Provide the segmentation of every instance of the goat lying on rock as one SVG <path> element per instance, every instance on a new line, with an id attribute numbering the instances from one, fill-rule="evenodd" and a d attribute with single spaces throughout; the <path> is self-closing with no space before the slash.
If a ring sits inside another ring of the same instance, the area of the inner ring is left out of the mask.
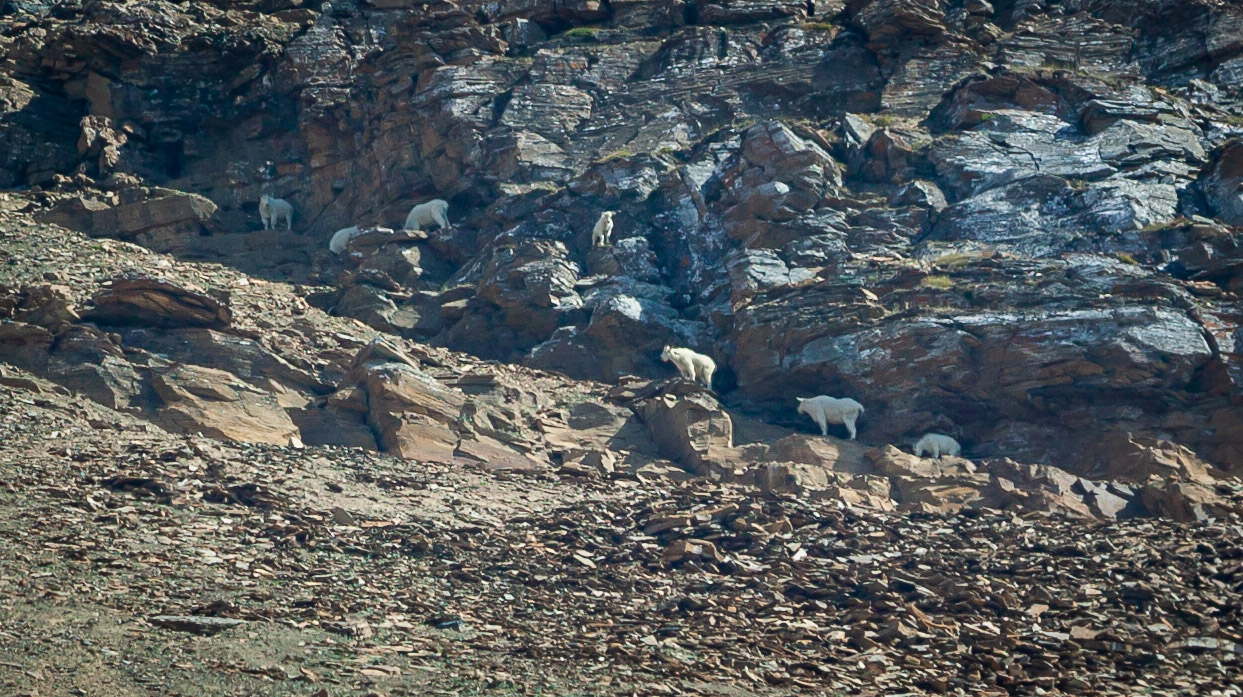
<path id="1" fill-rule="evenodd" d="M 259 200 L 259 213 L 265 230 L 276 228 L 281 217 L 285 219 L 287 231 L 291 229 L 292 221 L 292 205 L 287 201 L 264 194 Z"/>
<path id="2" fill-rule="evenodd" d="M 662 349 L 661 360 L 667 362 L 672 362 L 678 370 L 682 377 L 693 382 L 700 382 L 706 387 L 710 389 L 713 375 L 716 369 L 716 365 L 712 358 L 687 348 L 666 346 Z"/>
<path id="3" fill-rule="evenodd" d="M 810 416 L 819 426 L 823 435 L 827 436 L 827 424 L 842 424 L 846 426 L 852 440 L 856 439 L 856 421 L 859 415 L 865 411 L 863 406 L 858 402 L 849 398 L 838 398 L 823 395 L 810 398 L 797 398 L 798 404 L 798 413 Z"/>
<path id="4" fill-rule="evenodd" d="M 931 453 L 932 457 L 939 459 L 944 455 L 958 457 L 961 453 L 961 445 L 953 438 L 942 434 L 928 433 L 921 437 L 914 446 L 914 454 L 918 457 L 922 457 L 925 452 Z"/>
<path id="5" fill-rule="evenodd" d="M 600 247 L 608 244 L 614 225 L 613 216 L 616 214 L 612 211 L 604 211 L 600 216 L 592 232 L 592 247 Z"/>
<path id="6" fill-rule="evenodd" d="M 425 226 L 434 224 L 443 229 L 449 227 L 449 222 L 447 217 L 448 203 L 441 199 L 435 199 L 413 206 L 404 224 L 404 230 L 422 230 Z"/>
<path id="7" fill-rule="evenodd" d="M 334 233 L 329 242 L 329 250 L 333 253 L 339 255 L 344 253 L 351 239 L 359 235 L 362 232 L 358 226 L 353 226 L 341 229 Z"/>

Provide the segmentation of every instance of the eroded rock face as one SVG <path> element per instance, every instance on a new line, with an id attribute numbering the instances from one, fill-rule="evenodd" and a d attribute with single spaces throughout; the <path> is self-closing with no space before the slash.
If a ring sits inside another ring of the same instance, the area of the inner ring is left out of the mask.
<path id="1" fill-rule="evenodd" d="M 1243 225 L 1243 142 L 1235 140 L 1226 145 L 1218 155 L 1208 177 L 1204 182 L 1205 195 L 1212 211 L 1217 218 L 1230 225 Z"/>

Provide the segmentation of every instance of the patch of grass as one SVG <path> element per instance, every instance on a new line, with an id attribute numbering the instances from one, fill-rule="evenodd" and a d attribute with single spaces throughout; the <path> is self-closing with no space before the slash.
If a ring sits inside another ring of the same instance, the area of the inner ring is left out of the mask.
<path id="1" fill-rule="evenodd" d="M 996 118 L 997 114 L 990 112 L 982 112 L 979 118 L 980 122 L 988 122 Z"/>
<path id="2" fill-rule="evenodd" d="M 603 30 L 603 27 L 589 26 L 571 28 L 562 34 L 565 38 L 586 39 L 595 38 L 597 34 Z"/>
<path id="3" fill-rule="evenodd" d="M 836 26 L 829 22 L 807 22 L 800 25 L 804 30 L 830 31 L 836 28 Z"/>
<path id="4" fill-rule="evenodd" d="M 752 116 L 746 116 L 733 120 L 732 127 L 739 131 L 744 131 L 755 125 L 759 122 L 759 118 Z"/>
<path id="5" fill-rule="evenodd" d="M 608 153 L 599 158 L 596 162 L 610 162 L 616 160 L 632 157 L 636 154 L 629 149 L 621 148 Z"/>
<path id="6" fill-rule="evenodd" d="M 874 115 L 872 119 L 873 124 L 883 128 L 892 126 L 896 124 L 896 120 L 893 116 L 887 115 Z"/>
<path id="7" fill-rule="evenodd" d="M 959 269 L 967 266 L 973 261 L 978 258 L 974 255 L 962 253 L 950 253 L 937 258 L 932 263 L 934 267 L 949 269 Z"/>
<path id="8" fill-rule="evenodd" d="M 954 286 L 954 282 L 949 276 L 943 275 L 932 275 L 921 279 L 920 284 L 923 287 L 944 290 L 950 289 Z"/>
<path id="9" fill-rule="evenodd" d="M 1155 222 L 1143 227 L 1140 231 L 1142 233 L 1152 233 L 1169 229 L 1173 229 L 1190 224 L 1191 220 L 1183 216 L 1179 216 L 1173 220 L 1162 222 Z"/>
<path id="10" fill-rule="evenodd" d="M 1119 260 L 1126 264 L 1139 266 L 1140 264 L 1131 254 L 1124 252 L 1116 252 L 1114 256 Z"/>

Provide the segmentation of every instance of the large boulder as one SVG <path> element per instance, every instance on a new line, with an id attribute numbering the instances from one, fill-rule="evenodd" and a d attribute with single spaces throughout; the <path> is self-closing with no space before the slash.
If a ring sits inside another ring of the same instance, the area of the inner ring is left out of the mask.
<path id="1" fill-rule="evenodd" d="M 945 3 L 941 0 L 857 0 L 853 3 L 857 8 L 853 20 L 866 32 L 870 42 L 879 45 L 898 43 L 924 37 L 934 37 L 945 32 Z"/>
<path id="2" fill-rule="evenodd" d="M 453 461 L 460 438 L 455 428 L 466 399 L 460 392 L 446 387 L 422 371 L 416 361 L 384 340 L 376 340 L 367 345 L 356 355 L 349 371 L 329 402 L 349 411 L 354 403 L 363 410 L 381 448 L 387 452 L 409 459 L 448 463 Z"/>
<path id="3" fill-rule="evenodd" d="M 49 327 L 18 321 L 2 321 L 0 325 L 0 352 L 4 361 L 30 371 L 110 408 L 123 409 L 142 406 L 144 401 L 142 395 L 149 389 L 145 378 L 128 360 L 113 336 L 88 325 L 59 324 Z"/>
<path id="4" fill-rule="evenodd" d="M 728 457 L 733 455 L 733 423 L 730 416 L 707 390 L 679 379 L 665 383 L 658 383 L 649 393 L 638 396 L 632 403 L 632 408 L 647 426 L 661 455 L 678 463 L 684 468 L 699 475 L 707 476 Z"/>
<path id="5" fill-rule="evenodd" d="M 108 237 L 131 241 L 161 252 L 177 252 L 192 246 L 194 238 L 220 231 L 215 219 L 217 205 L 201 195 L 167 189 L 153 188 L 134 188 L 121 191 L 117 205 L 105 206 L 69 202 L 41 216 L 41 220 L 79 230 L 95 237 Z"/>
<path id="6" fill-rule="evenodd" d="M 203 327 L 182 328 L 132 327 L 120 332 L 123 345 L 162 356 L 170 360 L 220 370 L 225 370 L 258 387 L 272 381 L 291 387 L 321 393 L 329 389 L 315 374 L 304 368 L 293 365 L 290 361 L 253 339 Z"/>
<path id="7" fill-rule="evenodd" d="M 255 442 L 288 445 L 299 435 L 299 431 L 274 395 L 244 382 L 226 371 L 183 364 L 154 374 L 152 385 L 161 403 L 156 412 L 156 420 L 170 431 L 181 433 L 201 433 L 211 437 L 243 442 Z"/>
<path id="8" fill-rule="evenodd" d="M 232 316 L 226 295 L 215 294 L 160 278 L 138 275 L 128 275 L 115 278 L 91 299 L 93 307 L 83 314 L 84 319 L 109 326 L 140 326 L 169 328 L 190 327 L 223 328 L 231 324 Z"/>
<path id="9" fill-rule="evenodd" d="M 708 331 L 704 323 L 685 320 L 670 304 L 671 289 L 619 277 L 608 280 L 586 290 L 584 294 L 584 309 L 591 313 L 585 325 L 559 328 L 548 340 L 534 347 L 524 360 L 527 365 L 561 371 L 572 377 L 612 382 L 625 373 L 655 377 L 669 374 L 670 366 L 660 361 L 659 354 L 664 345 L 702 346 L 709 342 Z"/>
<path id="10" fill-rule="evenodd" d="M 1069 251 L 1083 242 L 1117 237 L 1119 233 L 1133 232 L 1174 221 L 1178 211 L 1178 191 L 1173 185 L 1156 180 L 1113 178 L 1082 188 L 1060 177 L 1042 174 L 1020 179 L 957 202 L 943 211 L 927 240 L 1006 250 L 1027 256 L 1051 256 Z"/>

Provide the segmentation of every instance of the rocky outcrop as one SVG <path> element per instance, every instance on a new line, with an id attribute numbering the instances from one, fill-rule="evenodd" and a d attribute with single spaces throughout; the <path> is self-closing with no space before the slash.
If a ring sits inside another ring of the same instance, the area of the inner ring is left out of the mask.
<path id="1" fill-rule="evenodd" d="M 733 446 L 733 423 L 731 418 L 706 390 L 681 380 L 677 380 L 665 385 L 657 385 L 650 395 L 640 395 L 631 406 L 651 431 L 651 438 L 663 456 L 675 461 L 696 474 L 706 475 L 712 472 L 712 465 L 722 463 L 721 459 Z"/>
<path id="2" fill-rule="evenodd" d="M 190 327 L 223 328 L 231 323 L 231 314 L 226 297 L 222 299 L 214 297 L 200 290 L 184 287 L 164 279 L 141 276 L 127 276 L 113 279 L 91 299 L 92 307 L 85 314 L 86 319 L 103 325 L 118 326 L 140 326 L 170 328 Z"/>
<path id="3" fill-rule="evenodd" d="M 1219 219 L 1228 224 L 1236 226 L 1243 225 L 1243 158 L 1243 142 L 1236 140 L 1225 145 L 1217 156 L 1208 176 L 1203 183 L 1205 195 L 1212 213 Z"/>
<path id="4" fill-rule="evenodd" d="M 239 380 L 227 372 L 198 366 L 182 365 L 153 376 L 152 387 L 162 403 L 157 412 L 157 422 L 170 431 L 180 433 L 198 433 L 227 440 L 287 445 L 298 440 L 299 431 L 274 396 Z"/>
<path id="5" fill-rule="evenodd" d="M 982 506 L 1108 517 L 1165 511 L 1183 517 L 1215 514 L 1207 492 L 1243 465 L 1241 405 L 1243 252 L 1238 245 L 1240 8 L 1218 3 L 1012 3 L 873 0 L 838 2 L 535 2 L 520 3 L 317 3 L 35 5 L 3 15 L 2 182 L 39 188 L 23 197 L 45 223 L 136 243 L 184 262 L 211 261 L 273 281 L 296 282 L 300 319 L 278 325 L 254 309 L 264 293 L 197 275 L 213 292 L 126 276 L 86 294 L 43 266 L 0 302 L 1 338 L 17 364 L 107 403 L 154 414 L 153 377 L 181 365 L 224 371 L 276 400 L 312 443 L 366 446 L 439 463 L 486 462 L 499 469 L 562 467 L 566 476 L 686 477 L 688 472 L 748 481 L 777 497 L 790 492 L 935 513 Z M 814 436 L 792 399 L 820 393 L 864 402 L 859 449 Z M 720 365 L 712 392 L 645 384 L 674 374 L 658 355 L 666 343 L 695 348 Z M 892 454 L 927 431 L 954 433 L 973 462 L 1004 463 L 948 472 Z M 415 341 L 523 366 L 522 380 L 450 360 L 399 359 L 365 350 L 377 331 L 410 358 Z M 564 390 L 578 379 L 614 384 L 625 393 L 595 400 L 608 413 L 572 442 L 587 407 L 554 406 L 540 390 Z M 397 232 L 411 204 L 447 199 L 448 228 Z M 293 203 L 294 230 L 261 231 L 255 203 L 265 193 Z M 590 228 L 603 210 L 617 213 L 611 245 L 593 247 Z M 325 249 L 333 231 L 361 229 L 340 255 Z M 346 323 L 325 331 L 306 305 Z M 191 64 L 202 80 L 178 79 Z"/>
<path id="6" fill-rule="evenodd" d="M 443 386 L 422 371 L 417 362 L 399 349 L 379 340 L 371 343 L 356 355 L 349 372 L 327 404 L 335 410 L 362 412 L 375 434 L 378 445 L 384 450 L 406 458 L 438 462 L 452 462 L 459 439 L 454 428 L 466 399 L 460 394 Z"/>
<path id="7" fill-rule="evenodd" d="M 131 241 L 161 252 L 182 252 L 195 246 L 195 238 L 220 230 L 213 220 L 218 208 L 212 201 L 200 195 L 164 189 L 131 188 L 121 192 L 115 205 L 84 198 L 68 199 L 41 217 L 42 221 L 78 229 L 94 236 L 109 237 Z"/>

